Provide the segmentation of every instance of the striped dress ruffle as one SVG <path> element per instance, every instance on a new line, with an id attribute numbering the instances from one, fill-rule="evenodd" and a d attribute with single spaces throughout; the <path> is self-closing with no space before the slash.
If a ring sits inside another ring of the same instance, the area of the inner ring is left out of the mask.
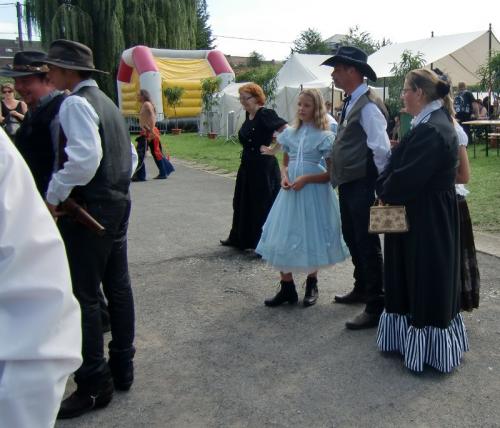
<path id="1" fill-rule="evenodd" d="M 380 318 L 377 335 L 377 345 L 380 351 L 390 352 L 398 351 L 403 355 L 405 366 L 411 370 L 421 372 L 426 364 L 441 372 L 448 373 L 458 366 L 463 355 L 469 348 L 467 334 L 463 319 L 460 313 L 452 320 L 448 328 L 444 329 L 430 326 L 419 328 L 409 325 L 408 316 L 392 313 L 388 313 L 384 311 Z"/>

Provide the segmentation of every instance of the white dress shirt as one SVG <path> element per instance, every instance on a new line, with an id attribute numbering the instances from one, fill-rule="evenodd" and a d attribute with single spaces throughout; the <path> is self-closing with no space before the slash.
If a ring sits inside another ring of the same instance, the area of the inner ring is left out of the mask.
<path id="1" fill-rule="evenodd" d="M 99 118 L 95 110 L 85 98 L 80 96 L 69 96 L 62 103 L 59 112 L 59 119 L 67 140 L 65 150 L 67 159 L 62 168 L 53 175 L 48 187 L 46 200 L 55 206 L 67 199 L 74 187 L 88 184 L 95 175 L 103 156 L 101 140 L 99 133 Z M 79 83 L 72 91 L 75 92 L 85 86 L 98 86 L 92 78 Z M 138 157 L 134 146 L 130 142 L 132 157 L 132 175 L 137 165 Z"/>
<path id="2" fill-rule="evenodd" d="M 68 377 L 81 365 L 81 322 L 79 305 L 73 296 L 70 275 L 64 245 L 54 222 L 37 190 L 29 169 L 4 132 L 0 131 L 0 426 L 14 428 L 53 427 Z"/>
<path id="3" fill-rule="evenodd" d="M 379 173 L 381 173 L 387 164 L 390 154 L 390 142 L 386 131 L 387 127 L 387 122 L 383 114 L 374 103 L 370 102 L 365 105 L 361 111 L 361 115 L 360 124 L 367 136 L 367 145 L 372 150 L 375 164 Z M 351 99 L 346 109 L 345 117 L 347 121 L 350 112 L 360 97 L 368 91 L 368 86 L 363 83 L 354 90 L 351 95 Z"/>

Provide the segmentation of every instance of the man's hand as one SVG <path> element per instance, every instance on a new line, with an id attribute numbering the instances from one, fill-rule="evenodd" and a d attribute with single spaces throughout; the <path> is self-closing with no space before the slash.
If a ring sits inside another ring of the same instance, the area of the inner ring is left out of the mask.
<path id="1" fill-rule="evenodd" d="M 49 211 L 53 218 L 57 220 L 57 218 L 65 214 L 65 212 L 60 209 L 59 206 L 55 205 L 52 204 L 47 201 L 46 200 L 47 209 L 48 207 Z"/>

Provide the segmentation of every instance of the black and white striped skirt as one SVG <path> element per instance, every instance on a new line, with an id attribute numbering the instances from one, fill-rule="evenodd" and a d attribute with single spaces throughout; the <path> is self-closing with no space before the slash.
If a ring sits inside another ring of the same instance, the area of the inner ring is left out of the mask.
<path id="1" fill-rule="evenodd" d="M 419 328 L 410 325 L 408 316 L 394 313 L 388 313 L 384 311 L 380 318 L 377 336 L 377 345 L 380 351 L 391 352 L 397 351 L 403 355 L 405 366 L 411 370 L 419 372 L 423 371 L 424 364 L 431 366 L 437 370 L 446 373 L 450 372 L 459 365 L 464 352 L 469 350 L 467 334 L 463 319 L 459 312 L 446 329 L 430 326 Z"/>

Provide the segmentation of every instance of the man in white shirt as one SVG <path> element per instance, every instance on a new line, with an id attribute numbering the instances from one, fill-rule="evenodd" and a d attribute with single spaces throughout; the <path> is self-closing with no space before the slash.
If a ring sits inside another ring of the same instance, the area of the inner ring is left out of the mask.
<path id="1" fill-rule="evenodd" d="M 354 267 L 354 290 L 343 296 L 335 296 L 335 302 L 346 304 L 364 302 L 366 306 L 364 311 L 346 324 L 347 328 L 352 330 L 376 327 L 384 307 L 383 288 L 383 263 L 379 237 L 368 233 L 370 207 L 375 201 L 375 182 L 379 173 L 385 168 L 390 151 L 390 145 L 387 133 L 387 112 L 381 100 L 375 96 L 364 82 L 364 75 L 374 82 L 378 78 L 367 62 L 367 54 L 355 47 L 344 46 L 339 48 L 336 54 L 322 64 L 334 67 L 332 74 L 335 85 L 345 91 L 346 96 L 332 155 L 332 183 L 338 187 L 343 236 L 350 250 Z"/>
<path id="2" fill-rule="evenodd" d="M 37 190 L 32 176 L 26 164 L 5 133 L 0 128 L 0 385 L 0 426 L 21 428 L 44 427 L 53 427 L 68 376 L 81 364 L 81 330 L 80 309 L 72 293 L 70 275 L 63 242 L 57 229 Z"/>
<path id="3" fill-rule="evenodd" d="M 134 305 L 128 268 L 127 251 L 127 229 L 131 205 L 129 193 L 130 180 L 137 160 L 124 119 L 116 106 L 98 87 L 90 74 L 101 71 L 95 69 L 92 51 L 85 45 L 67 40 L 56 40 L 51 44 L 46 62 L 49 66 L 49 77 L 57 89 L 71 91 L 71 95 L 64 100 L 59 111 L 61 130 L 65 138 L 65 144 L 61 146 L 59 170 L 53 175 L 48 187 L 46 198 L 47 205 L 57 222 L 66 246 L 72 279 L 74 293 L 80 304 L 82 313 L 83 363 L 75 373 L 76 391 L 63 401 L 57 418 L 71 418 L 100 407 L 105 407 L 111 401 L 114 388 L 127 391 L 133 383 L 134 329 Z M 68 197 L 76 201 L 107 230 L 100 236 L 93 230 L 65 215 L 64 206 Z M 104 356 L 104 346 L 98 294 L 101 282 L 108 302 L 112 339 L 109 345 L 109 363 Z"/>

